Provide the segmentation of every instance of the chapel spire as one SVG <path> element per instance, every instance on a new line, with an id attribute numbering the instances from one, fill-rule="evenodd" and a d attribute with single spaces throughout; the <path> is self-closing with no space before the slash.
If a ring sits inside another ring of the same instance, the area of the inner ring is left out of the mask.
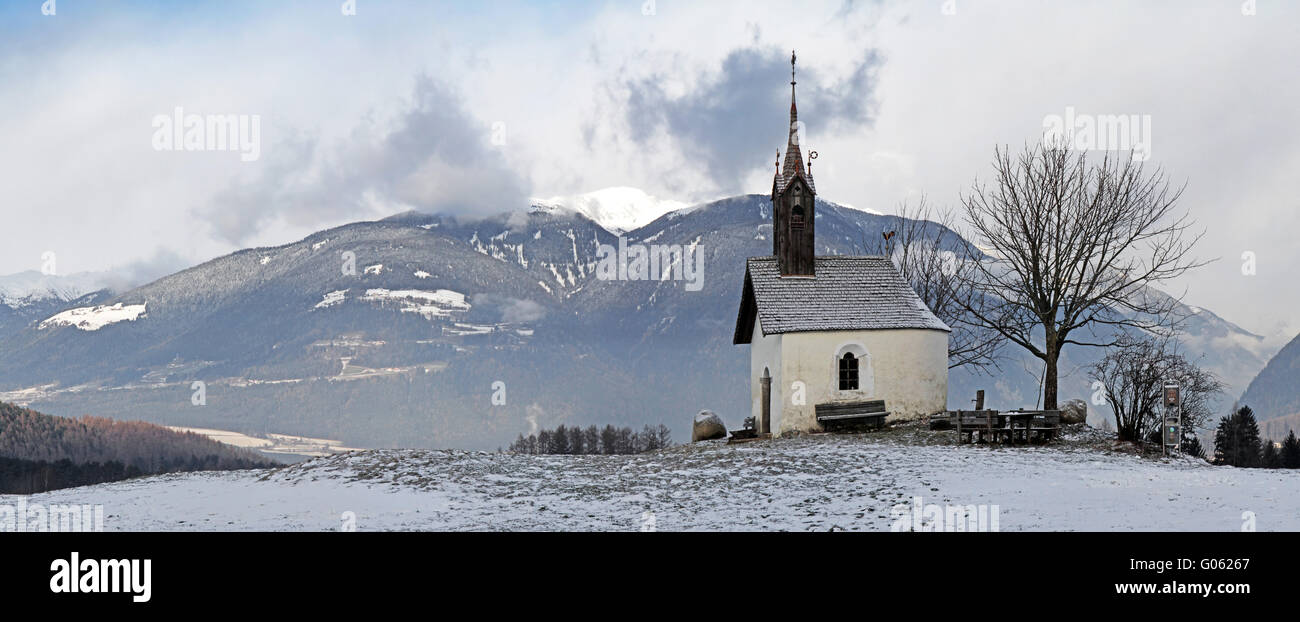
<path id="1" fill-rule="evenodd" d="M 800 142 L 796 100 L 796 55 L 792 51 L 791 60 L 791 104 L 787 146 L 783 165 L 778 151 L 778 164 L 773 183 L 773 253 L 777 260 L 780 276 L 815 277 L 815 188 L 810 170 L 805 170 Z"/>
<path id="2" fill-rule="evenodd" d="M 803 159 L 799 142 L 797 105 L 796 107 L 796 63 L 797 57 L 792 50 L 791 63 L 791 95 L 790 122 L 784 168 L 784 176 L 787 180 L 796 173 L 801 175 L 805 174 Z"/>

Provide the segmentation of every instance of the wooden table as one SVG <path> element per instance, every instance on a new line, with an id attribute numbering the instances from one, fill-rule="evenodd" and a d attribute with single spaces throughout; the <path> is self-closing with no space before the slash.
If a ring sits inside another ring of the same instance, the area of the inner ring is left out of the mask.
<path id="1" fill-rule="evenodd" d="M 1018 429 L 1023 435 L 1024 443 L 1029 443 L 1030 433 L 1030 428 L 1034 417 L 1040 413 L 1032 411 L 1009 411 L 1000 414 L 1003 423 L 1003 427 L 1009 430 L 1008 434 L 1010 442 L 1015 443 Z"/>
<path id="2" fill-rule="evenodd" d="M 1059 425 L 1059 411 L 1021 410 L 1003 412 L 986 410 L 984 411 L 957 411 L 949 413 L 952 426 L 957 429 L 959 442 L 966 436 L 979 435 L 982 442 L 987 434 L 993 442 L 1001 442 L 1016 443 L 1018 436 L 1025 444 L 1030 442 L 1035 431 L 1051 436 Z M 1035 428 L 1034 423 L 1037 418 L 1043 418 L 1042 427 Z"/>

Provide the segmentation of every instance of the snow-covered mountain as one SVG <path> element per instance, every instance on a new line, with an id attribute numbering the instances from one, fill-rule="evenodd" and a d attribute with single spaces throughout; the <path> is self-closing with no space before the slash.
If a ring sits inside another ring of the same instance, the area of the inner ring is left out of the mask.
<path id="1" fill-rule="evenodd" d="M 67 275 L 48 275 L 32 270 L 0 276 L 0 305 L 16 308 L 48 301 L 71 301 L 90 293 L 105 289 L 109 286 L 111 279 L 108 273 L 84 272 Z"/>
<path id="2" fill-rule="evenodd" d="M 1300 433 L 1300 358 L 1300 336 L 1297 336 L 1277 353 L 1248 385 L 1240 400 L 1241 404 L 1251 407 L 1260 423 L 1264 436 L 1276 440 L 1283 439 L 1291 430 Z"/>
<path id="3" fill-rule="evenodd" d="M 78 273 L 66 276 L 46 275 L 36 271 L 26 271 L 0 277 L 0 342 L 10 335 L 21 331 L 32 324 L 46 319 L 69 307 L 87 306 L 111 296 L 111 292 L 107 289 L 111 279 L 108 273 Z"/>
<path id="4" fill-rule="evenodd" d="M 668 212 L 623 234 L 626 243 L 699 249 L 702 265 L 695 289 L 683 280 L 605 280 L 597 276 L 599 246 L 620 244 L 617 234 L 577 210 L 536 208 L 471 222 L 416 212 L 324 230 L 288 245 L 235 252 L 114 296 L 93 297 L 23 318 L 18 330 L 0 335 L 0 400 L 18 401 L 52 414 L 141 418 L 171 425 L 340 439 L 346 446 L 496 448 L 533 425 L 665 424 L 683 436 L 693 413 L 708 407 L 736 427 L 748 413 L 748 349 L 730 344 L 746 257 L 771 254 L 770 202 L 765 195 L 743 195 Z M 1187 341 L 1204 346 L 1204 364 L 1227 378 L 1250 377 L 1265 364 L 1255 337 L 1203 310 Z M 950 380 L 950 406 L 964 405 L 977 389 L 987 389 L 990 407 L 1007 409 L 1036 403 L 1038 362 L 1014 352 L 994 379 L 955 369 Z M 817 253 L 862 254 L 865 241 L 896 225 L 889 217 L 819 201 Z M 1087 399 L 1093 392 L 1085 368 L 1101 351 L 1082 349 L 1066 351 L 1061 396 Z M 205 404 L 195 406 L 195 381 L 205 382 Z"/>
<path id="5" fill-rule="evenodd" d="M 533 199 L 535 209 L 566 211 L 584 216 L 612 233 L 618 234 L 634 230 L 650 223 L 666 214 L 689 208 L 688 204 L 673 200 L 654 197 L 639 189 L 628 187 L 613 187 L 576 195 L 554 197 L 547 199 Z"/>

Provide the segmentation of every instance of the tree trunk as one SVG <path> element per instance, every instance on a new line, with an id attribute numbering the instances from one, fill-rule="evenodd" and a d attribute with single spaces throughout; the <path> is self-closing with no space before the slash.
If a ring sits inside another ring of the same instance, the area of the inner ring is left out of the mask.
<path id="1" fill-rule="evenodd" d="M 1060 352 L 1059 346 L 1049 337 L 1045 353 L 1045 365 L 1043 383 L 1043 410 L 1056 410 L 1058 401 L 1058 360 Z"/>

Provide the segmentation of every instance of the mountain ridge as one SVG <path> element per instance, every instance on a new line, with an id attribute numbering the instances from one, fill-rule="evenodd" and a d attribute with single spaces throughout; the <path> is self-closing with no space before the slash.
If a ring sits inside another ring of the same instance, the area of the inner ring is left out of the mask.
<path id="1" fill-rule="evenodd" d="M 676 280 L 603 280 L 595 276 L 601 245 L 618 246 L 619 236 L 582 214 L 547 210 L 514 211 L 472 221 L 414 211 L 327 229 L 277 247 L 241 249 L 108 298 L 94 299 L 86 312 L 114 320 L 123 308 L 140 308 L 136 318 L 113 321 L 91 330 L 68 325 L 40 327 L 40 317 L 0 341 L 0 398 L 32 403 L 53 414 L 91 412 L 120 418 L 136 414 L 172 425 L 338 438 L 353 446 L 503 446 L 531 424 L 668 424 L 681 438 L 692 413 L 710 407 L 735 426 L 748 412 L 747 351 L 730 343 L 746 257 L 771 254 L 770 202 L 764 194 L 730 197 L 663 214 L 621 237 L 629 244 L 662 244 L 698 248 L 704 268 L 701 291 L 692 292 Z M 819 200 L 817 254 L 862 254 L 894 218 Z M 961 404 L 979 388 L 987 389 L 991 407 L 1032 406 L 1039 392 L 1029 363 L 1016 358 L 995 379 L 956 369 L 950 378 L 950 404 Z M 1233 341 L 1250 342 L 1253 336 L 1210 313 L 1201 313 L 1195 348 L 1206 351 L 1228 343 L 1230 376 L 1254 375 L 1257 353 Z M 1093 390 L 1078 374 L 1062 383 L 1062 395 L 1086 398 Z M 1086 368 L 1091 353 L 1068 351 L 1061 369 Z M 208 401 L 202 408 L 190 406 L 194 381 L 206 383 Z M 496 382 L 505 387 L 505 404 L 493 403 Z"/>

